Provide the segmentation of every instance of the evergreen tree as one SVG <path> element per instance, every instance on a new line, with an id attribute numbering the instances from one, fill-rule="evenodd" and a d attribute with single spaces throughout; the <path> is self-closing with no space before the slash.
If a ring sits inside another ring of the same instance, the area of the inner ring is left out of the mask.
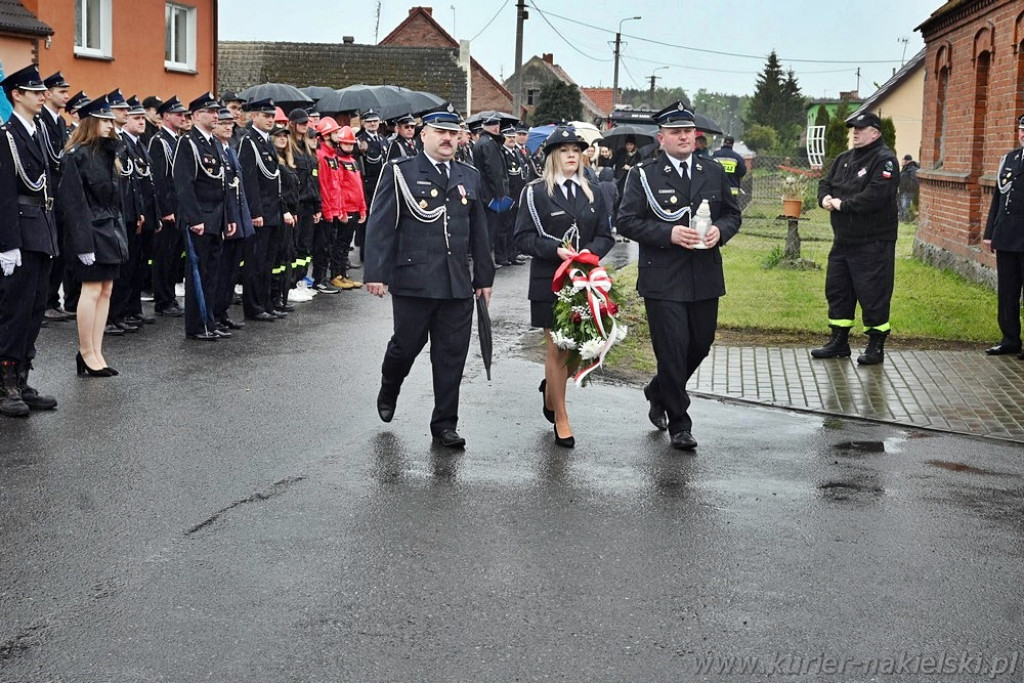
<path id="1" fill-rule="evenodd" d="M 570 121 L 582 120 L 583 110 L 579 89 L 575 84 L 565 83 L 556 79 L 544 85 L 539 94 L 539 102 L 532 114 L 532 125 L 544 125 L 557 122 L 561 120 Z"/>
<path id="2" fill-rule="evenodd" d="M 825 153 L 826 159 L 833 159 L 841 153 L 847 150 L 849 145 L 849 133 L 845 122 L 849 112 L 849 107 L 848 102 L 844 100 L 839 105 L 834 115 L 831 119 L 826 130 L 825 139 Z"/>
<path id="3" fill-rule="evenodd" d="M 743 142 L 750 148 L 761 153 L 764 153 L 777 147 L 778 145 L 778 137 L 777 133 L 773 128 L 759 124 L 755 124 L 747 128 Z"/>
<path id="4" fill-rule="evenodd" d="M 830 121 L 830 119 L 826 105 L 819 105 L 816 114 L 814 125 L 817 126 L 823 126 L 827 127 Z"/>
<path id="5" fill-rule="evenodd" d="M 883 141 L 885 145 L 895 152 L 896 146 L 896 130 L 892 117 L 886 117 L 881 119 L 882 127 L 881 132 Z"/>
<path id="6" fill-rule="evenodd" d="M 794 71 L 783 72 L 776 53 L 771 51 L 763 71 L 758 77 L 754 94 L 750 101 L 746 122 L 747 126 L 758 124 L 770 127 L 775 130 L 779 138 L 778 146 L 783 149 L 794 148 L 806 123 L 805 104 Z"/>

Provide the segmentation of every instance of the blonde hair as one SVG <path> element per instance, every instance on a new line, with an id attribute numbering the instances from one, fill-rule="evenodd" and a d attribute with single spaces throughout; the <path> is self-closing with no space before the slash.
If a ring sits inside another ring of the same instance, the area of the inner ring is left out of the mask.
<path id="1" fill-rule="evenodd" d="M 548 195 L 553 197 L 555 189 L 556 162 L 555 160 L 557 148 L 556 148 L 546 155 L 544 166 L 542 179 L 546 187 Z M 582 171 L 583 166 L 582 164 L 577 168 L 576 177 L 584 193 L 587 197 L 590 203 L 594 203 L 594 195 L 589 183 Z M 567 144 L 576 144 L 574 143 L 564 143 Z"/>

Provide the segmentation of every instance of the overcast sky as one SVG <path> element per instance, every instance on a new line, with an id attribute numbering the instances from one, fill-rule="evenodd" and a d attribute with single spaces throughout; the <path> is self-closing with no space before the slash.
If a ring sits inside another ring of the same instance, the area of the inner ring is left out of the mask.
<path id="1" fill-rule="evenodd" d="M 579 85 L 611 87 L 613 80 L 613 41 L 620 19 L 642 16 L 622 23 L 623 42 L 619 87 L 649 87 L 649 75 L 657 73 L 659 86 L 680 86 L 694 94 L 699 88 L 733 94 L 752 94 L 756 78 L 770 50 L 776 50 L 785 68 L 794 69 L 805 97 L 831 97 L 858 87 L 857 71 L 860 67 L 860 94 L 865 97 L 924 46 L 917 28 L 944 0 L 861 0 L 855 4 L 816 0 L 633 0 L 613 3 L 590 0 L 527 0 L 529 15 L 524 31 L 524 60 L 548 51 Z M 375 44 L 400 23 L 413 5 L 433 6 L 434 18 L 457 39 L 470 39 L 472 55 L 498 79 L 508 78 L 514 71 L 516 0 L 314 0 L 304 5 L 312 10 L 306 14 L 291 9 L 302 5 L 281 0 L 219 0 L 220 39 L 335 42 L 351 34 L 359 44 Z"/>

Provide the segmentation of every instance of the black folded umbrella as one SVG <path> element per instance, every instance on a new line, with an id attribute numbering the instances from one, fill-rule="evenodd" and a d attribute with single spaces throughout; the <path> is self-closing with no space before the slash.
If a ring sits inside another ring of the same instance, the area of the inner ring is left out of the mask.
<path id="1" fill-rule="evenodd" d="M 493 344 L 492 331 L 492 327 L 487 304 L 482 295 L 477 297 L 476 301 L 477 315 L 478 333 L 481 350 L 481 354 L 485 368 L 487 380 L 491 381 L 491 367 Z"/>

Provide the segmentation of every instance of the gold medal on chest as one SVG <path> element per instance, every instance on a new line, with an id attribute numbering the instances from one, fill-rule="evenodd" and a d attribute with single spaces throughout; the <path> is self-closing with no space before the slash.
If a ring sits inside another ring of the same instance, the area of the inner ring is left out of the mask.
<path id="1" fill-rule="evenodd" d="M 419 203 L 420 208 L 425 209 L 428 207 L 428 202 L 425 200 L 421 200 Z"/>
<path id="2" fill-rule="evenodd" d="M 430 196 L 432 197 L 436 197 L 438 196 L 438 192 L 436 188 L 430 191 Z"/>
<path id="3" fill-rule="evenodd" d="M 464 197 L 460 200 L 463 205 L 467 205 L 468 204 L 468 200 Z"/>

